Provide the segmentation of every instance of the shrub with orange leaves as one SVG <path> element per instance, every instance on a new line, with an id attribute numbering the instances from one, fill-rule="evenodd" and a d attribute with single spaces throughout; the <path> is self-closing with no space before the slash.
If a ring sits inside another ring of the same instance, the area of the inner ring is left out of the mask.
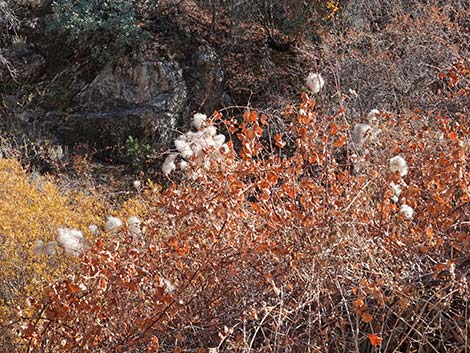
<path id="1" fill-rule="evenodd" d="M 351 157 L 356 153 L 350 137 L 354 129 L 346 123 L 341 109 L 334 117 L 316 113 L 316 101 L 304 94 L 297 113 L 289 114 L 290 131 L 273 138 L 279 154 L 268 154 L 263 143 L 269 119 L 252 111 L 246 112 L 242 119 L 225 121 L 228 131 L 241 147 L 239 152 L 234 150 L 232 140 L 211 168 L 198 170 L 197 178 L 184 178 L 163 191 L 153 204 L 152 212 L 142 228 L 142 236 L 137 239 L 125 230 L 108 241 L 99 241 L 84 257 L 77 272 L 71 270 L 64 280 L 56 283 L 43 300 L 32 304 L 37 309 L 19 324 L 24 341 L 17 351 L 59 350 L 65 352 L 126 352 L 138 348 L 169 350 L 276 351 L 282 349 L 293 351 L 366 351 L 369 345 L 382 347 L 383 351 L 413 351 L 418 345 L 443 351 L 449 346 L 462 347 L 468 290 L 465 272 L 468 266 L 470 173 L 467 160 L 470 147 L 468 125 L 456 124 L 442 116 L 377 114 L 377 139 L 362 142 L 359 161 Z M 296 142 L 291 154 L 282 153 L 284 139 Z M 400 210 L 404 204 L 413 210 L 413 217 L 402 217 Z M 450 323 L 437 325 L 440 315 L 445 315 Z M 198 160 L 188 159 L 189 168 L 198 168 Z M 395 165 L 406 162 L 406 173 Z M 202 153 L 212 153 L 215 146 L 208 146 Z M 221 118 L 216 112 L 212 120 Z M 427 340 L 417 341 L 423 334 Z"/>

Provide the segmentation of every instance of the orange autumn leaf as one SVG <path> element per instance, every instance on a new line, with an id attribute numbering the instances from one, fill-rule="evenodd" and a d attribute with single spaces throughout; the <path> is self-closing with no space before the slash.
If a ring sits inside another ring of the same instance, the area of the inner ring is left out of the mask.
<path id="1" fill-rule="evenodd" d="M 335 147 L 339 147 L 343 146 L 346 142 L 346 136 L 344 135 L 336 141 L 334 142 L 333 146 Z"/>
<path id="2" fill-rule="evenodd" d="M 253 123 L 257 121 L 258 119 L 258 115 L 257 111 L 253 111 L 249 112 L 245 112 L 244 115 L 244 120 L 249 123 Z"/>
<path id="3" fill-rule="evenodd" d="M 99 289 L 104 290 L 105 290 L 107 286 L 107 282 L 106 278 L 102 277 L 99 280 L 99 286 L 98 284 Z"/>
<path id="4" fill-rule="evenodd" d="M 282 138 L 281 134 L 277 133 L 279 134 L 274 135 L 275 144 L 277 147 L 281 147 L 281 148 L 285 146 L 285 142 L 283 140 L 282 142 Z"/>
<path id="5" fill-rule="evenodd" d="M 449 139 L 453 140 L 451 141 L 456 141 L 458 140 L 458 136 L 455 132 L 451 131 L 448 135 Z"/>
<path id="6" fill-rule="evenodd" d="M 368 338 L 372 346 L 376 346 L 381 344 L 382 342 L 382 338 L 374 334 L 368 334 Z"/>
<path id="7" fill-rule="evenodd" d="M 264 114 L 262 114 L 260 120 L 261 124 L 265 126 L 269 126 L 269 124 L 267 116 Z"/>
<path id="8" fill-rule="evenodd" d="M 70 292 L 72 293 L 76 293 L 80 292 L 80 288 L 76 285 L 72 283 L 68 282 L 70 283 L 67 283 L 67 287 Z"/>
<path id="9" fill-rule="evenodd" d="M 339 129 L 338 125 L 336 123 L 332 123 L 330 133 L 331 137 L 332 136 L 336 135 Z"/>
<path id="10" fill-rule="evenodd" d="M 253 126 L 254 135 L 259 138 L 261 137 L 263 133 L 263 129 L 257 124 L 255 124 L 254 128 Z"/>
<path id="11" fill-rule="evenodd" d="M 149 343 L 148 342 L 146 352 L 149 353 L 154 353 L 158 351 L 159 347 L 159 341 L 157 337 L 156 336 L 152 336 Z"/>
<path id="12" fill-rule="evenodd" d="M 242 146 L 242 157 L 249 158 L 253 155 L 253 152 L 251 144 L 247 142 L 244 142 Z"/>
<path id="13" fill-rule="evenodd" d="M 368 312 L 364 312 L 362 315 L 361 320 L 365 323 L 371 323 L 373 319 L 372 315 Z"/>
<path id="14" fill-rule="evenodd" d="M 361 298 L 358 299 L 353 301 L 353 305 L 356 311 L 357 312 L 361 312 L 365 307 L 365 303 L 363 299 Z"/>

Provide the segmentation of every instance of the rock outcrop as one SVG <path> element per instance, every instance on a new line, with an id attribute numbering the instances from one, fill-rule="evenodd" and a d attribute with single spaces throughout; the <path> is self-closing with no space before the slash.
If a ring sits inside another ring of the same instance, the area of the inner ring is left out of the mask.
<path id="1" fill-rule="evenodd" d="M 200 45 L 192 55 L 189 61 L 189 65 L 184 74 L 187 83 L 190 98 L 189 101 L 191 107 L 195 110 L 210 115 L 219 107 L 224 93 L 225 86 L 223 63 L 220 57 L 212 47 L 205 45 Z"/>
<path id="2" fill-rule="evenodd" d="M 177 62 L 167 59 L 153 59 L 149 53 L 131 57 L 122 58 L 115 66 L 108 65 L 96 76 L 94 80 L 78 93 L 72 103 L 72 112 L 63 118 L 59 134 L 64 142 L 70 144 L 81 143 L 89 143 L 98 148 L 106 148 L 122 145 L 129 136 L 143 138 L 146 142 L 150 142 L 159 149 L 168 148 L 175 135 L 176 130 L 182 123 L 182 115 L 186 108 L 187 98 L 186 84 L 183 79 L 182 70 Z"/>

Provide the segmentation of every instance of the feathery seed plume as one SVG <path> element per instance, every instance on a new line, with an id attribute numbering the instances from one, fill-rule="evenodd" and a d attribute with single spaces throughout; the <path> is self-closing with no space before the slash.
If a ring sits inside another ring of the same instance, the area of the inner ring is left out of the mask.
<path id="1" fill-rule="evenodd" d="M 176 153 L 170 153 L 165 160 L 162 166 L 162 171 L 165 176 L 168 176 L 172 171 L 176 169 L 176 166 L 174 162 L 178 154 Z"/>
<path id="2" fill-rule="evenodd" d="M 207 119 L 207 117 L 205 114 L 199 113 L 195 113 L 193 117 L 193 125 L 196 129 L 200 129 Z"/>
<path id="3" fill-rule="evenodd" d="M 67 255 L 79 256 L 83 250 L 83 243 L 84 239 L 81 231 L 75 229 L 65 228 L 57 228 L 57 235 L 56 239 L 59 244 L 64 250 Z"/>
<path id="4" fill-rule="evenodd" d="M 404 204 L 400 206 L 400 211 L 399 211 L 402 216 L 407 219 L 410 220 L 413 218 L 414 212 L 413 208 L 408 205 Z"/>
<path id="5" fill-rule="evenodd" d="M 113 234 L 117 233 L 118 229 L 122 227 L 123 223 L 119 218 L 111 216 L 108 216 L 107 219 L 105 226 L 106 233 L 107 232 L 109 232 Z"/>
<path id="6" fill-rule="evenodd" d="M 390 166 L 390 170 L 393 174 L 394 173 L 398 171 L 403 178 L 408 172 L 408 167 L 407 163 L 405 159 L 399 155 L 396 156 L 392 158 L 391 158 L 389 162 Z"/>
<path id="7" fill-rule="evenodd" d="M 135 216 L 133 216 L 129 218 L 127 222 L 129 232 L 135 236 L 137 236 L 141 235 L 141 229 L 140 227 L 141 223 L 140 219 Z"/>
<path id="8" fill-rule="evenodd" d="M 322 74 L 314 73 L 309 73 L 305 81 L 306 86 L 315 94 L 319 93 L 322 88 L 323 88 L 324 84 L 324 80 L 321 75 Z"/>
<path id="9" fill-rule="evenodd" d="M 355 145 L 358 146 L 362 146 L 370 136 L 371 132 L 371 126 L 367 124 L 356 124 L 354 127 L 352 135 L 352 139 Z"/>

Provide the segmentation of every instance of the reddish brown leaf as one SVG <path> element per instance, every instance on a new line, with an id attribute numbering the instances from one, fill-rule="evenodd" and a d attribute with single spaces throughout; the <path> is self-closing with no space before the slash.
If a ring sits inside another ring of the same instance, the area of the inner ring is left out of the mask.
<path id="1" fill-rule="evenodd" d="M 364 323 L 371 323 L 373 319 L 372 315 L 368 312 L 367 311 L 362 314 L 361 319 Z"/>
<path id="2" fill-rule="evenodd" d="M 382 342 L 382 338 L 374 334 L 368 334 L 368 338 L 372 346 L 376 346 L 381 344 Z"/>
<path id="3" fill-rule="evenodd" d="M 76 293 L 80 292 L 80 288 L 76 285 L 70 282 L 68 282 L 67 285 L 68 290 L 72 293 Z"/>
<path id="4" fill-rule="evenodd" d="M 268 123 L 267 116 L 264 114 L 262 114 L 260 120 L 261 124 L 265 126 L 269 126 L 269 121 Z"/>
<path id="5" fill-rule="evenodd" d="M 346 142 L 346 136 L 344 135 L 339 138 L 339 139 L 334 142 L 333 146 L 335 147 L 339 147 L 343 146 Z"/>
<path id="6" fill-rule="evenodd" d="M 105 290 L 107 286 L 107 282 L 106 278 L 102 277 L 99 279 L 99 283 L 98 285 L 99 289 L 104 290 Z"/>
<path id="7" fill-rule="evenodd" d="M 455 132 L 451 131 L 451 133 L 450 131 L 448 135 L 449 139 L 451 139 L 452 141 L 456 141 L 458 140 L 458 136 Z"/>
<path id="8" fill-rule="evenodd" d="M 276 146 L 281 148 L 285 146 L 285 142 L 282 140 L 282 136 L 278 133 L 279 134 L 274 135 L 274 139 L 275 143 Z"/>
<path id="9" fill-rule="evenodd" d="M 330 131 L 330 135 L 332 136 L 336 135 L 339 129 L 338 125 L 336 123 L 332 123 Z"/>
<path id="10" fill-rule="evenodd" d="M 147 345 L 146 352 L 149 353 L 154 353 L 158 351 L 159 345 L 159 341 L 157 337 L 156 336 L 152 336 L 149 343 Z"/>

